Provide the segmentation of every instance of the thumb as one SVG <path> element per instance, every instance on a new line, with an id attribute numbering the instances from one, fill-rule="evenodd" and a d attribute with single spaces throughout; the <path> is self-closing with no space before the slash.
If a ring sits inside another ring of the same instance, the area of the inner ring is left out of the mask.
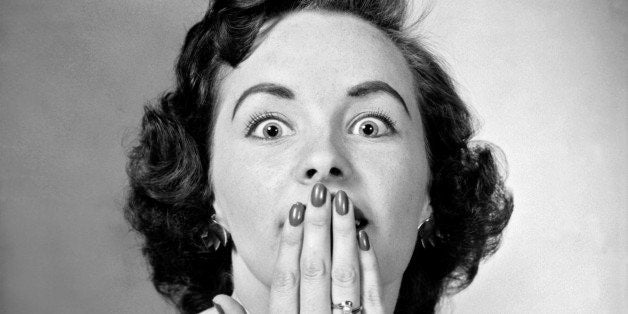
<path id="1" fill-rule="evenodd" d="M 235 300 L 229 296 L 223 294 L 215 296 L 213 300 L 216 310 L 221 314 L 246 314 L 244 307 Z"/>

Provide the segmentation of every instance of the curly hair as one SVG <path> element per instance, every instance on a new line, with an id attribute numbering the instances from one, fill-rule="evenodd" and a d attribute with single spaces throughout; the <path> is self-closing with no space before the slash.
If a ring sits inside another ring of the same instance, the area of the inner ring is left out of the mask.
<path id="1" fill-rule="evenodd" d="M 200 242 L 200 236 L 213 213 L 209 163 L 217 80 L 220 68 L 225 65 L 235 67 L 252 53 L 254 43 L 262 26 L 267 22 L 301 10 L 321 10 L 355 15 L 371 23 L 388 35 L 404 55 L 415 77 L 416 94 L 424 128 L 431 174 L 429 192 L 435 227 L 442 236 L 435 247 L 424 248 L 417 242 L 410 262 L 404 274 L 395 313 L 432 313 L 443 294 L 457 292 L 467 287 L 475 277 L 481 260 L 495 252 L 513 209 L 512 193 L 504 186 L 505 175 L 496 157 L 497 148 L 490 144 L 471 141 L 474 132 L 472 115 L 456 92 L 451 79 L 436 59 L 403 25 L 406 18 L 406 3 L 402 0 L 365 0 L 343 1 L 321 0 L 216 0 L 209 8 L 204 18 L 190 29 L 185 39 L 176 67 L 177 82 L 173 90 L 164 94 L 158 103 L 145 106 L 138 145 L 130 151 L 127 169 L 130 184 L 125 215 L 131 226 L 144 237 L 143 253 L 152 268 L 152 280 L 157 291 L 184 313 L 196 313 L 213 306 L 212 299 L 216 294 L 232 294 L 230 254 L 233 244 L 211 253 Z"/>

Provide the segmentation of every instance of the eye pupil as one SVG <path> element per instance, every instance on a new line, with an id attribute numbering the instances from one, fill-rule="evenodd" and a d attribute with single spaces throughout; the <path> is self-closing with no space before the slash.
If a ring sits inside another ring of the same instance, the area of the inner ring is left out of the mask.
<path id="1" fill-rule="evenodd" d="M 360 132 L 365 135 L 368 136 L 370 136 L 376 133 L 377 131 L 377 126 L 371 123 L 365 123 L 360 126 Z"/>
<path id="2" fill-rule="evenodd" d="M 276 124 L 272 123 L 270 124 L 269 124 L 265 127 L 263 132 L 265 137 L 275 137 L 279 135 L 280 134 L 280 130 L 279 128 Z"/>

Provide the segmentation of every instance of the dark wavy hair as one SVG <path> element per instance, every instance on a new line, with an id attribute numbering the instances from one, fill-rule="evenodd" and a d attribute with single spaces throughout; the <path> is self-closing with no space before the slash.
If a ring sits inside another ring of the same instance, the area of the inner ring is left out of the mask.
<path id="1" fill-rule="evenodd" d="M 211 4 L 204 18 L 189 30 L 176 65 L 176 87 L 162 96 L 159 102 L 145 107 L 138 144 L 130 151 L 127 169 L 130 186 L 124 214 L 132 227 L 144 237 L 143 253 L 152 267 L 152 280 L 156 289 L 183 313 L 196 313 L 213 306 L 212 299 L 216 294 L 232 294 L 230 245 L 215 252 L 206 250 L 200 241 L 200 236 L 214 211 L 212 207 L 213 196 L 209 179 L 210 144 L 216 96 L 217 75 L 223 65 L 235 67 L 250 54 L 261 27 L 267 22 L 279 20 L 287 14 L 304 10 L 317 10 L 352 14 L 372 23 L 391 38 L 404 55 L 415 77 L 416 91 L 424 128 L 431 174 L 429 191 L 435 227 L 441 235 L 436 246 L 425 249 L 417 242 L 410 262 L 404 274 L 395 313 L 432 313 L 442 294 L 457 292 L 467 287 L 475 277 L 481 260 L 495 252 L 513 209 L 512 195 L 504 185 L 505 175 L 495 153 L 498 149 L 490 144 L 470 141 L 474 133 L 472 116 L 457 93 L 450 78 L 437 61 L 403 25 L 406 19 L 406 2 L 401 0 L 365 0 L 343 1 L 319 0 L 218 0 Z"/>

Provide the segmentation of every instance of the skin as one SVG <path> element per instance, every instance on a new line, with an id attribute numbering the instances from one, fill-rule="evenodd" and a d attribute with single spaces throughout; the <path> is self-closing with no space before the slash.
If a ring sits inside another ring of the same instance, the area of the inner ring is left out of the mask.
<path id="1" fill-rule="evenodd" d="M 212 139 L 211 173 L 218 221 L 230 232 L 238 250 L 233 252 L 234 295 L 250 313 L 262 313 L 279 306 L 283 312 L 329 312 L 329 303 L 351 300 L 358 304 L 362 298 L 366 310 L 372 312 L 393 312 L 402 276 L 412 254 L 417 235 L 417 225 L 429 215 L 427 188 L 429 171 L 422 125 L 416 98 L 413 77 L 403 55 L 390 39 L 376 27 L 354 16 L 324 12 L 302 12 L 287 16 L 271 29 L 248 58 L 237 67 L 224 69 L 218 92 L 218 107 Z M 333 197 L 340 190 L 345 191 L 351 201 L 370 222 L 365 229 L 370 239 L 371 249 L 367 251 L 358 250 L 352 205 L 346 215 L 337 214 L 332 205 Z M 382 81 L 396 91 L 401 99 L 381 90 L 351 97 L 347 92 L 362 82 Z M 289 224 L 287 219 L 291 207 L 296 201 L 306 205 L 304 221 L 296 227 Z M 311 204 L 311 190 L 316 183 L 323 183 L 327 190 L 327 200 L 320 208 Z M 259 91 L 241 99 L 241 95 L 252 86 L 271 83 L 282 87 L 281 92 Z M 252 129 L 247 129 L 251 116 L 270 111 L 281 119 L 268 118 Z M 394 130 L 377 117 L 364 117 L 367 112 L 382 112 L 395 122 Z M 215 302 L 228 308 L 241 309 L 231 297 L 219 296 Z M 270 124 L 282 133 L 264 140 L 264 128 Z M 360 132 L 360 128 L 366 124 L 379 128 L 375 137 Z"/>

